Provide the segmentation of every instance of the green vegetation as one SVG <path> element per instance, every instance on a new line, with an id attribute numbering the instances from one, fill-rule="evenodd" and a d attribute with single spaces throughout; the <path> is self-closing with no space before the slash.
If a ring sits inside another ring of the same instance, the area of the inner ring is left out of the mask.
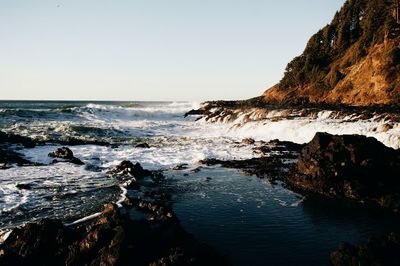
<path id="1" fill-rule="evenodd" d="M 311 37 L 302 55 L 296 57 L 287 65 L 284 77 L 280 82 L 279 88 L 284 90 L 290 88 L 308 86 L 313 86 L 318 90 L 328 90 L 334 87 L 341 80 L 345 77 L 346 68 L 356 63 L 368 53 L 369 48 L 381 43 L 387 38 L 394 38 L 399 36 L 398 29 L 399 26 L 394 15 L 395 4 L 396 0 L 348 0 L 334 18 L 330 24 L 326 26 Z M 400 60 L 399 49 L 391 51 L 393 61 L 396 65 Z"/>

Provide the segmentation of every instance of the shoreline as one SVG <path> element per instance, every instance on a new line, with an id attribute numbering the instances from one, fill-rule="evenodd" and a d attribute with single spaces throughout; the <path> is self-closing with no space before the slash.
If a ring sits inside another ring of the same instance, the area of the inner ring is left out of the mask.
<path id="1" fill-rule="evenodd" d="M 299 186 L 291 186 L 284 177 L 288 174 L 281 169 L 289 166 L 284 164 L 284 160 L 295 160 L 288 164 L 292 170 L 300 153 L 305 146 L 296 144 L 292 142 L 285 141 L 257 142 L 263 145 L 252 146 L 255 140 L 249 139 L 244 139 L 240 145 L 247 145 L 257 150 L 261 155 L 258 157 L 242 160 L 221 160 L 210 158 L 204 160 L 199 164 L 210 165 L 221 165 L 225 167 L 243 170 L 246 174 L 261 177 L 266 176 L 271 184 L 272 183 L 284 181 L 284 188 L 294 191 L 301 191 L 304 193 L 319 193 L 319 191 L 306 190 L 302 191 Z M 128 206 L 147 206 L 147 203 L 133 202 L 128 198 L 128 187 L 135 186 L 137 174 L 132 174 L 133 164 L 127 168 L 119 169 L 114 174 L 122 173 L 121 178 L 123 180 L 119 186 L 121 192 L 115 202 L 122 211 Z M 102 212 L 96 212 L 69 223 L 64 226 L 79 226 L 93 222 L 101 216 Z M 8 139 L 15 142 L 25 143 L 25 145 L 33 145 L 29 142 L 29 138 L 20 138 L 9 135 Z M 152 205 L 149 207 L 144 207 L 145 211 L 150 211 L 149 219 L 153 219 L 157 220 L 157 214 L 150 210 L 153 208 L 160 209 Z M 69 162 L 62 163 L 71 163 L 75 161 L 74 156 L 70 155 L 73 157 L 68 157 Z M 289 152 L 282 156 L 278 155 L 281 151 Z M 274 152 L 279 153 L 269 157 L 265 154 L 273 154 Z M 353 200 L 354 192 L 348 200 Z M 178 171 L 182 168 L 177 166 L 175 170 Z M 355 187 L 350 187 L 350 191 L 354 191 Z M 344 196 L 347 197 L 348 192 L 345 192 Z M 142 167 L 140 171 L 146 171 Z M 364 199 L 358 200 L 354 201 L 365 201 Z M 96 145 L 94 142 L 89 144 Z M 34 167 L 34 163 L 30 164 Z M 167 213 L 163 215 L 167 217 Z M 173 218 L 175 216 L 171 214 Z"/>

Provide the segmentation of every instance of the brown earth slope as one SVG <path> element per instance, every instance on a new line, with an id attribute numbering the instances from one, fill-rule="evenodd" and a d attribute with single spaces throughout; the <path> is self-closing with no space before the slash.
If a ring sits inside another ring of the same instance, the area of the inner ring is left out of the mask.
<path id="1" fill-rule="evenodd" d="M 295 58 L 288 64 L 283 79 L 276 85 L 264 92 L 263 99 L 269 104 L 341 104 L 361 106 L 378 105 L 400 105 L 400 9 L 398 0 L 348 0 L 334 18 L 330 24 L 311 37 L 302 55 Z"/>

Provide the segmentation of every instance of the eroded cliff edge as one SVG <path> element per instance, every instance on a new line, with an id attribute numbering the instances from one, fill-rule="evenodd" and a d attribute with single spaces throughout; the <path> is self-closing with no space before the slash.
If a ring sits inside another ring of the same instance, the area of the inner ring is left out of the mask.
<path id="1" fill-rule="evenodd" d="M 383 105 L 400 105 L 400 29 L 399 0 L 348 0 L 336 14 L 331 22 L 311 37 L 304 51 L 300 56 L 296 57 L 287 65 L 284 76 L 280 82 L 264 92 L 261 98 L 267 104 L 283 104 L 287 105 L 310 104 L 340 104 L 360 106 Z"/>

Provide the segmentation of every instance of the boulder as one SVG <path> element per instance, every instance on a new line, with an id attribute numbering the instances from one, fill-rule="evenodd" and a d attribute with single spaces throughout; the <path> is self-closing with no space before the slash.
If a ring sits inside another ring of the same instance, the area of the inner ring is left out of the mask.
<path id="1" fill-rule="evenodd" d="M 48 154 L 49 157 L 62 159 L 74 164 L 81 165 L 85 164 L 80 160 L 81 159 L 76 158 L 71 150 L 67 147 L 61 147 L 63 148 L 59 148 L 55 151 Z M 56 163 L 60 161 L 56 160 L 53 160 L 53 163 Z"/>
<path id="2" fill-rule="evenodd" d="M 326 133 L 317 133 L 312 140 L 301 151 L 293 171 L 286 179 L 287 183 L 293 188 L 303 191 L 318 193 L 334 197 L 341 197 L 348 198 L 363 202 L 368 201 L 372 201 L 389 208 L 396 210 L 400 208 L 400 178 L 397 177 L 400 170 L 400 152 L 385 146 L 374 138 L 357 135 L 333 135 Z"/>
<path id="3" fill-rule="evenodd" d="M 255 142 L 255 140 L 251 138 L 244 138 L 246 139 L 242 139 L 241 144 L 246 145 L 253 145 Z"/>
<path id="4" fill-rule="evenodd" d="M 400 236 L 392 233 L 385 236 L 379 237 L 370 237 L 367 242 L 355 246 L 345 242 L 340 245 L 339 248 L 334 251 L 330 254 L 330 261 L 333 266 L 356 266 L 379 265 L 399 265 L 400 259 Z"/>
<path id="5" fill-rule="evenodd" d="M 74 158 L 73 152 L 67 147 L 61 147 L 63 148 L 58 148 L 56 151 L 52 152 L 49 153 L 48 156 L 54 158 L 58 158 L 65 159 L 69 160 Z"/>
<path id="6" fill-rule="evenodd" d="M 150 148 L 149 144 L 145 143 L 140 143 L 134 146 L 137 148 Z"/>
<path id="7" fill-rule="evenodd" d="M 132 162 L 126 160 L 124 161 L 123 161 L 112 170 L 113 174 L 124 175 L 129 175 L 134 177 L 137 179 L 141 179 L 146 176 L 151 176 L 152 172 L 143 168 L 140 164 L 140 163 L 133 164 Z"/>

